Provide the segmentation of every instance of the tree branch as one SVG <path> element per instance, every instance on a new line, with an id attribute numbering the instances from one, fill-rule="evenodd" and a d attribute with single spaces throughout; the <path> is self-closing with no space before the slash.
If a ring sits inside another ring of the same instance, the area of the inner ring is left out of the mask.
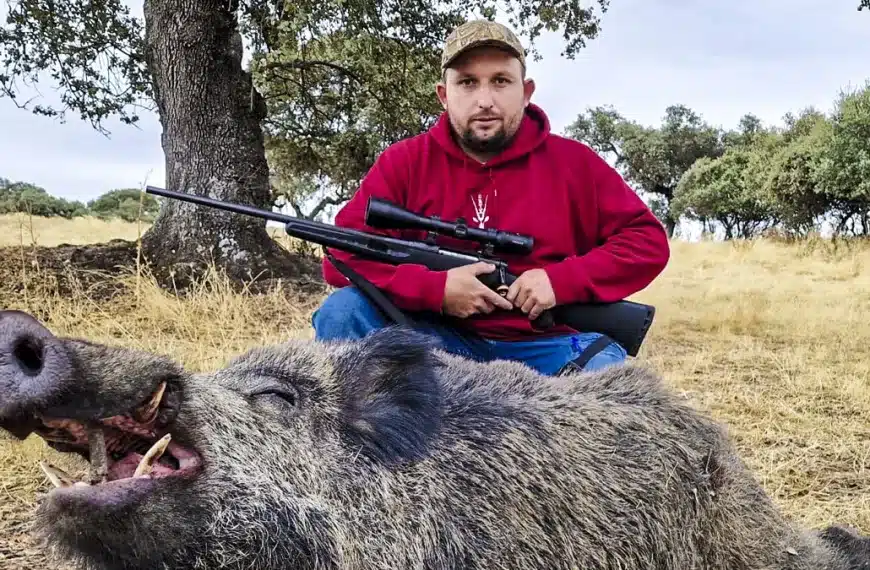
<path id="1" fill-rule="evenodd" d="M 329 196 L 322 198 L 309 215 L 309 219 L 313 219 L 323 211 L 328 205 L 338 205 L 346 201 L 350 198 L 348 191 L 342 191 L 336 196 Z"/>
<path id="2" fill-rule="evenodd" d="M 294 60 L 292 61 L 282 61 L 270 62 L 261 64 L 260 69 L 261 72 L 280 70 L 305 70 L 320 66 L 321 67 L 327 67 L 354 79 L 357 83 L 362 83 L 362 78 L 356 73 L 345 67 L 330 61 L 320 60 Z"/>

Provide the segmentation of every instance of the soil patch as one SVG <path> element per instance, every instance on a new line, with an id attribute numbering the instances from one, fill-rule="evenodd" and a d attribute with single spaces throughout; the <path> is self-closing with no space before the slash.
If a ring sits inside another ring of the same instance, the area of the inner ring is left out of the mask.
<path id="1" fill-rule="evenodd" d="M 95 301 L 108 301 L 125 292 L 129 289 L 125 278 L 132 277 L 139 271 L 155 279 L 161 287 L 182 295 L 207 273 L 208 267 L 203 263 L 182 263 L 161 267 L 151 266 L 141 254 L 135 241 L 116 239 L 104 243 L 81 245 L 62 244 L 57 246 L 22 246 L 0 247 L 0 297 L 37 298 L 47 295 L 68 297 L 83 294 Z M 266 276 L 253 276 L 249 282 L 233 284 L 238 288 L 254 294 L 270 290 L 280 283 L 292 284 L 295 291 L 321 293 L 326 287 L 321 276 L 320 258 L 288 251 L 288 256 Z"/>

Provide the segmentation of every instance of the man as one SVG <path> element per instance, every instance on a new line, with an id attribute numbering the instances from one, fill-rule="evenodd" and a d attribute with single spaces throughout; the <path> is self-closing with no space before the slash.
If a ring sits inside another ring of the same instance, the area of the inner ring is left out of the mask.
<path id="1" fill-rule="evenodd" d="M 445 111 L 430 131 L 394 144 L 379 157 L 357 191 L 336 217 L 336 225 L 411 239 L 422 239 L 423 232 L 374 230 L 363 222 L 368 197 L 382 197 L 422 215 L 437 215 L 449 221 L 462 217 L 472 226 L 528 234 L 536 240 L 532 255 L 503 257 L 518 278 L 503 298 L 475 278 L 494 267 L 481 263 L 441 272 L 414 265 L 393 266 L 361 259 L 339 251 L 330 252 L 379 289 L 422 328 L 437 336 L 446 350 L 475 359 L 516 359 L 548 375 L 574 368 L 592 369 L 624 361 L 625 349 L 599 334 L 580 334 L 562 325 L 541 333 L 530 325 L 541 311 L 563 303 L 620 300 L 646 287 L 664 268 L 669 258 L 669 244 L 662 224 L 614 170 L 585 144 L 552 134 L 546 114 L 530 101 L 536 85 L 526 75 L 524 50 L 514 34 L 504 26 L 486 21 L 472 21 L 457 28 L 447 39 L 442 56 L 442 78 L 435 90 Z M 315 337 L 322 340 L 359 338 L 391 322 L 326 258 L 323 265 L 326 282 L 338 288 L 313 315 Z M 475 244 L 442 237 L 439 244 L 464 248 Z"/>

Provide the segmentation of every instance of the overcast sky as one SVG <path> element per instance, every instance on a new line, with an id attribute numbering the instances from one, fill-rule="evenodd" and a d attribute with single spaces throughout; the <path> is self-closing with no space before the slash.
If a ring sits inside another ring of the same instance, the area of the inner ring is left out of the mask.
<path id="1" fill-rule="evenodd" d="M 538 84 L 534 100 L 549 113 L 555 132 L 560 132 L 587 106 L 612 104 L 624 115 L 645 124 L 657 125 L 667 105 L 681 103 L 691 106 L 712 124 L 730 128 L 748 111 L 769 123 L 779 123 L 784 113 L 812 105 L 828 111 L 841 88 L 862 86 L 870 77 L 870 13 L 855 10 L 859 0 L 695 0 L 613 0 L 602 21 L 602 32 L 573 62 L 560 57 L 559 35 L 551 35 L 539 44 L 544 60 L 531 63 L 530 72 Z M 0 98 L 0 177 L 32 182 L 59 196 L 85 201 L 113 188 L 164 184 L 164 160 L 160 142 L 160 126 L 155 116 L 146 117 L 138 129 L 113 123 L 111 136 L 107 139 L 72 114 L 64 124 L 17 109 L 9 100 Z"/>

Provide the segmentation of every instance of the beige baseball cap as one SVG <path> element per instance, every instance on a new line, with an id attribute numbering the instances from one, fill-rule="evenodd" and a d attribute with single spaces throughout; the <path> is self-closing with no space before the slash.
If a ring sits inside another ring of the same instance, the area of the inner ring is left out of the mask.
<path id="1" fill-rule="evenodd" d="M 442 54 L 442 70 L 448 67 L 453 60 L 466 51 L 479 46 L 489 45 L 503 48 L 511 52 L 520 60 L 521 64 L 525 67 L 525 50 L 516 35 L 508 28 L 501 24 L 487 20 L 473 20 L 460 25 L 452 31 L 446 40 Z"/>

